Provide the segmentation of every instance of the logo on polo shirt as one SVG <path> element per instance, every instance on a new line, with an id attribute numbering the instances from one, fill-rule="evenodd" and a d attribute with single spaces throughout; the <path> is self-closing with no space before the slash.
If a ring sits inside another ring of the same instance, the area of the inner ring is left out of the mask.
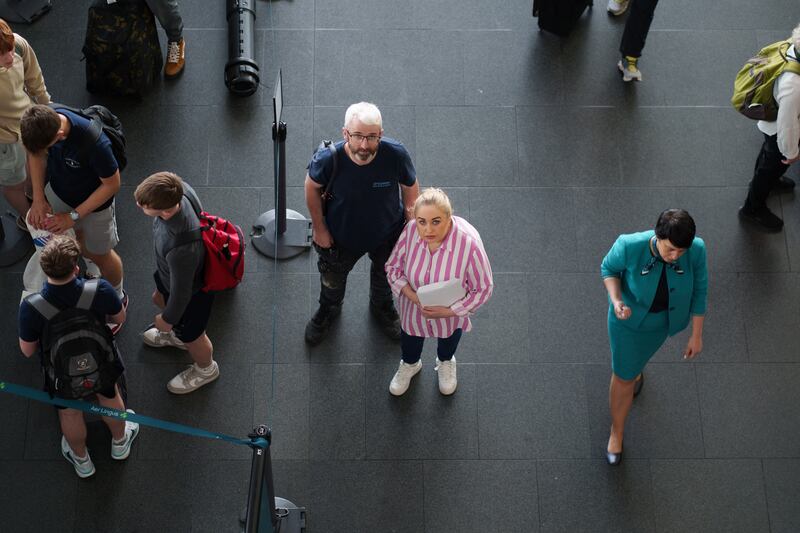
<path id="1" fill-rule="evenodd" d="M 64 160 L 66 165 L 71 168 L 76 169 L 82 168 L 81 167 L 81 165 L 79 161 L 69 158 L 65 158 Z"/>
<path id="2" fill-rule="evenodd" d="M 390 187 L 391 185 L 391 181 L 381 181 L 377 182 L 373 182 L 372 187 L 375 188 L 383 188 Z"/>

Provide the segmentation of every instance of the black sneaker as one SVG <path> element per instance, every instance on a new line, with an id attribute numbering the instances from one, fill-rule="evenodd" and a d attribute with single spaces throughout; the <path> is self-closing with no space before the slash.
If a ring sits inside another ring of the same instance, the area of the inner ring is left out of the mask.
<path id="1" fill-rule="evenodd" d="M 305 330 L 305 341 L 312 346 L 317 344 L 323 340 L 333 322 L 339 315 L 341 311 L 341 306 L 320 306 L 317 311 L 307 324 Z"/>
<path id="2" fill-rule="evenodd" d="M 393 340 L 400 340 L 400 319 L 393 303 L 381 306 L 371 303 L 369 306 L 371 313 L 379 323 L 382 331 L 388 337 Z"/>
<path id="3" fill-rule="evenodd" d="M 784 223 L 781 218 L 780 218 L 769 210 L 766 206 L 755 209 L 746 206 L 742 206 L 739 211 L 739 217 L 759 225 L 764 229 L 771 232 L 777 232 L 781 231 Z"/>
<path id="4" fill-rule="evenodd" d="M 784 175 L 779 178 L 775 185 L 771 190 L 771 192 L 779 194 L 784 194 L 793 192 L 795 188 L 795 181 L 788 177 Z"/>

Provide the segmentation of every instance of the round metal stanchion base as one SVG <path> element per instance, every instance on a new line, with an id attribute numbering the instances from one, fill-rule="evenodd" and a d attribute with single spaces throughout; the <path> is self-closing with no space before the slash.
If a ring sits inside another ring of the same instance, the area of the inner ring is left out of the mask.
<path id="1" fill-rule="evenodd" d="M 301 214 L 293 210 L 286 209 L 287 227 L 285 234 L 277 236 L 277 247 L 276 243 L 276 231 L 277 219 L 275 209 L 261 214 L 253 225 L 252 244 L 259 252 L 271 258 L 285 259 L 301 254 L 309 249 L 311 240 L 310 221 Z"/>
<path id="2" fill-rule="evenodd" d="M 26 257 L 33 247 L 33 243 L 29 234 L 20 230 L 13 219 L 4 215 L 0 217 L 4 237 L 0 241 L 0 266 L 7 266 L 12 265 L 20 261 Z"/>
<path id="3" fill-rule="evenodd" d="M 279 497 L 275 497 L 275 502 L 276 514 L 280 523 L 280 533 L 303 533 L 306 529 L 306 513 L 305 508 L 298 507 L 290 501 Z M 239 521 L 241 525 L 245 525 L 247 518 L 247 506 L 241 510 Z M 269 516 L 261 517 L 269 522 Z"/>

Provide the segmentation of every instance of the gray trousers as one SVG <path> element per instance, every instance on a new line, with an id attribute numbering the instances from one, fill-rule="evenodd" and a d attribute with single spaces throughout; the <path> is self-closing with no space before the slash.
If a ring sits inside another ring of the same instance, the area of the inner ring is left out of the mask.
<path id="1" fill-rule="evenodd" d="M 182 37 L 183 24 L 181 16 L 178 9 L 178 0 L 146 0 L 146 2 L 165 31 L 169 41 L 179 41 Z"/>

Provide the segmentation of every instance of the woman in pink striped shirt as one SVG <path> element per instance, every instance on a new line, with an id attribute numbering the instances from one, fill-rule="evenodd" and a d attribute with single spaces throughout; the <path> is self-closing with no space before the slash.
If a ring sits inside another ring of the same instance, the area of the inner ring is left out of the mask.
<path id="1" fill-rule="evenodd" d="M 420 195 L 414 205 L 415 219 L 408 222 L 396 244 L 386 265 L 387 278 L 394 294 L 399 298 L 400 307 L 402 360 L 390 384 L 390 393 L 396 396 L 402 395 L 408 388 L 411 380 L 422 368 L 420 359 L 425 337 L 438 337 L 436 366 L 440 392 L 444 395 L 451 395 L 457 387 L 455 352 L 463 331 L 471 331 L 471 322 L 469 316 L 490 298 L 493 288 L 492 271 L 478 232 L 464 219 L 453 215 L 449 199 L 442 189 L 429 188 Z M 422 306 L 417 294 L 419 288 L 430 284 L 456 279 L 463 295 L 448 306 Z"/>

